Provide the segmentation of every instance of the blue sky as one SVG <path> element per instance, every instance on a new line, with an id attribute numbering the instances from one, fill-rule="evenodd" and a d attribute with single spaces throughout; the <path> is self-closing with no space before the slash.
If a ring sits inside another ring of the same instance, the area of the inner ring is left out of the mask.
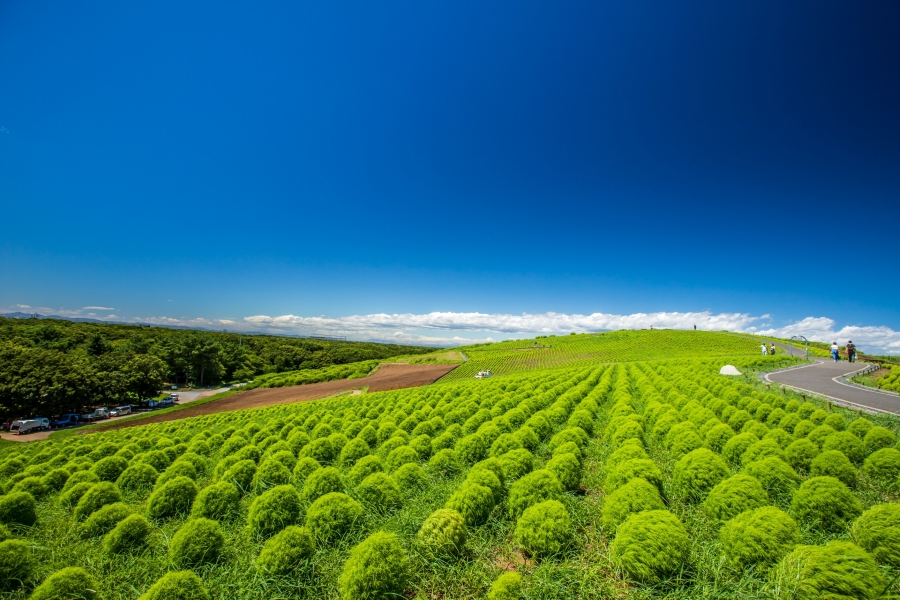
<path id="1" fill-rule="evenodd" d="M 726 322 L 736 327 L 786 328 L 809 317 L 832 320 L 822 336 L 849 326 L 880 327 L 879 347 L 900 351 L 900 283 L 886 259 L 897 256 L 900 209 L 900 9 L 895 2 L 629 2 L 508 2 L 283 4 L 138 2 L 32 3 L 10 0 L 0 7 L 0 309 L 51 309 L 56 313 L 244 327 L 264 325 L 246 317 L 471 314 L 497 315 L 691 313 L 770 318 Z M 520 334 L 484 321 L 409 319 L 382 326 L 385 335 L 486 339 Z M 292 332 L 326 325 L 295 321 Z"/>

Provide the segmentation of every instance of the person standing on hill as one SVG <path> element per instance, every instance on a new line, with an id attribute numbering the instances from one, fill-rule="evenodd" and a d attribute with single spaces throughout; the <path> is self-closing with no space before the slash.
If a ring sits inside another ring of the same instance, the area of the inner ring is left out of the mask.
<path id="1" fill-rule="evenodd" d="M 831 352 L 832 356 L 834 362 L 838 362 L 840 360 L 839 353 L 839 347 L 836 342 L 835 340 L 832 344 L 831 348 Z"/>
<path id="2" fill-rule="evenodd" d="M 768 348 L 766 344 L 764 343 L 762 343 L 761 347 L 762 355 L 768 355 Z"/>
<path id="3" fill-rule="evenodd" d="M 769 350 L 769 354 L 774 356 L 776 353 L 776 348 L 774 343 L 771 343 L 770 346 Z"/>
<path id="4" fill-rule="evenodd" d="M 856 360 L 856 350 L 855 345 L 849 340 L 846 346 L 846 350 L 849 362 L 852 363 Z"/>

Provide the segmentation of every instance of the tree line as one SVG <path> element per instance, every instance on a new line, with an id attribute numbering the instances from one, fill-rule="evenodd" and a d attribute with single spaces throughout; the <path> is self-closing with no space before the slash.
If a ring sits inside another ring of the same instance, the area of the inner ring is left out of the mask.
<path id="1" fill-rule="evenodd" d="M 56 415 L 102 404 L 136 403 L 156 395 L 165 383 L 205 385 L 253 379 L 257 375 L 313 368 L 395 356 L 431 352 L 433 348 L 362 342 L 347 342 L 127 325 L 77 322 L 48 319 L 12 319 L 0 317 L 0 418 Z"/>

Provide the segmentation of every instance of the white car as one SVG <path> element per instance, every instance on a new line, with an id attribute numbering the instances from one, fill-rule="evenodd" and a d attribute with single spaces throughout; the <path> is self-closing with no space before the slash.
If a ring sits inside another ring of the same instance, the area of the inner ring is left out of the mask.
<path id="1" fill-rule="evenodd" d="M 46 418 L 34 418 L 36 419 L 18 420 L 13 422 L 10 427 L 10 432 L 19 435 L 36 431 L 48 430 L 50 426 L 50 421 Z"/>

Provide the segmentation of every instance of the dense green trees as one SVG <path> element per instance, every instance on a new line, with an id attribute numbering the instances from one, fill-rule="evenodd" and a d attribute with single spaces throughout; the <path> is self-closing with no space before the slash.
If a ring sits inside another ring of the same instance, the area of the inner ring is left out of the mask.
<path id="1" fill-rule="evenodd" d="M 93 405 L 135 403 L 156 395 L 164 382 L 177 383 L 213 384 L 223 381 L 250 379 L 256 375 L 327 366 L 432 351 L 428 348 L 358 342 L 339 342 L 311 339 L 186 330 L 130 325 L 73 322 L 53 319 L 12 319 L 0 317 L 0 419 L 32 415 L 46 416 L 80 410 Z"/>

